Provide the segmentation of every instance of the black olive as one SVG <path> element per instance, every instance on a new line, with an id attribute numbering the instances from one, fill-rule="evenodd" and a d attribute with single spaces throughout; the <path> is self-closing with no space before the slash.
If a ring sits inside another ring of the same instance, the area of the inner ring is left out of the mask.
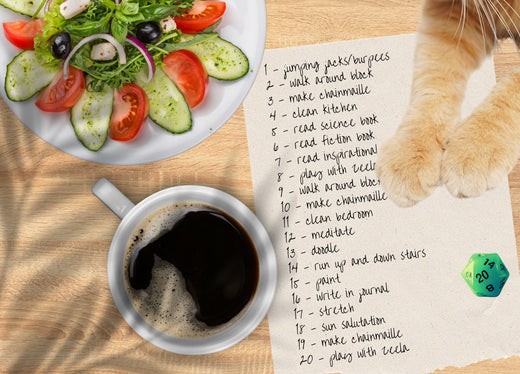
<path id="1" fill-rule="evenodd" d="M 152 21 L 148 21 L 140 23 L 136 27 L 136 38 L 140 41 L 144 43 L 152 43 L 157 41 L 161 38 L 163 31 L 159 23 Z"/>
<path id="2" fill-rule="evenodd" d="M 65 32 L 59 32 L 55 36 L 50 48 L 53 56 L 58 59 L 65 59 L 70 52 L 71 48 L 71 39 L 69 34 Z"/>

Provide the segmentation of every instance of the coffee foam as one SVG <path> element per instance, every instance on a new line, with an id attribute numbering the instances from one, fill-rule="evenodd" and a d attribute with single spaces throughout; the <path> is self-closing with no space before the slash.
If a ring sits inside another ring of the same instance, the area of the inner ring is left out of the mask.
<path id="1" fill-rule="evenodd" d="M 180 272 L 174 265 L 155 256 L 154 259 L 155 263 L 152 272 L 152 278 L 150 284 L 146 289 L 136 290 L 130 286 L 129 281 L 128 267 L 133 256 L 143 247 L 166 231 L 170 230 L 177 219 L 188 210 L 192 210 L 204 207 L 204 205 L 195 203 L 187 203 L 183 204 L 174 204 L 164 207 L 148 216 L 138 226 L 129 240 L 125 257 L 124 268 L 125 285 L 129 297 L 135 309 L 146 322 L 153 327 L 172 336 L 186 338 L 204 337 L 215 334 L 231 325 L 243 315 L 247 307 L 240 313 L 227 323 L 217 326 L 209 326 L 195 318 L 196 308 L 195 302 L 186 288 L 184 278 Z"/>

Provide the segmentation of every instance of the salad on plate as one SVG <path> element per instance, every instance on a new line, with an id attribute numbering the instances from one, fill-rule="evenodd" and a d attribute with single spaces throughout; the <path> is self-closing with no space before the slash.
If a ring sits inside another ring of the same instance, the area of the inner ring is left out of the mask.
<path id="1" fill-rule="evenodd" d="M 70 121 L 77 139 L 90 151 L 99 151 L 108 139 L 116 141 L 129 141 L 137 136 L 147 118 L 171 133 L 178 134 L 190 130 L 192 125 L 191 110 L 203 102 L 210 85 L 209 77 L 221 80 L 236 80 L 249 72 L 249 60 L 237 46 L 219 36 L 217 29 L 226 9 L 225 1 L 162 0 L 44 0 L 37 2 L 26 0 L 0 0 L 0 4 L 18 13 L 26 15 L 26 19 L 2 23 L 6 40 L 21 50 L 7 66 L 5 80 L 6 95 L 12 102 L 25 101 L 35 96 L 35 106 L 45 112 L 70 112 Z"/>

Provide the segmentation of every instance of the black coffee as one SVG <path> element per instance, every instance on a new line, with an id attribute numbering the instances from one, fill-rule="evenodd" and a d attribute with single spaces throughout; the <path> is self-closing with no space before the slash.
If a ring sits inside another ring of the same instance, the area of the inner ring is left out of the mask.
<path id="1" fill-rule="evenodd" d="M 240 313 L 250 301 L 256 290 L 259 273 L 258 259 L 255 248 L 249 236 L 239 223 L 225 213 L 209 207 L 201 206 L 187 209 L 176 217 L 172 227 L 158 238 L 139 249 L 132 256 L 128 265 L 128 280 L 131 287 L 136 290 L 147 289 L 150 284 L 156 261 L 159 259 L 175 266 L 184 278 L 186 288 L 195 301 L 196 312 L 194 317 L 209 326 L 216 326 L 227 322 Z M 169 292 L 176 293 L 178 289 L 173 289 Z"/>

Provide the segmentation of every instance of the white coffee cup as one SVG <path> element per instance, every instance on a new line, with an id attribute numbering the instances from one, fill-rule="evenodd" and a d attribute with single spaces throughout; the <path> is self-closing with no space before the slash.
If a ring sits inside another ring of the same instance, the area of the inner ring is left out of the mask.
<path id="1" fill-rule="evenodd" d="M 108 280 L 113 299 L 122 316 L 132 329 L 149 342 L 165 350 L 176 353 L 190 355 L 207 354 L 223 350 L 237 343 L 249 335 L 260 323 L 266 315 L 274 297 L 277 278 L 277 269 L 274 249 L 265 228 L 251 210 L 236 198 L 222 191 L 204 186 L 188 185 L 172 187 L 157 192 L 135 205 L 112 184 L 103 177 L 94 184 L 92 192 L 122 220 L 113 237 L 108 256 Z M 124 276 L 124 260 L 130 237 L 144 218 L 164 207 L 172 204 L 194 202 L 208 205 L 226 213 L 239 222 L 249 235 L 257 252 L 259 267 L 259 277 L 256 291 L 248 308 L 237 321 L 222 331 L 210 336 L 198 338 L 183 338 L 171 336 L 156 329 L 147 323 L 135 309 L 127 293 Z"/>

